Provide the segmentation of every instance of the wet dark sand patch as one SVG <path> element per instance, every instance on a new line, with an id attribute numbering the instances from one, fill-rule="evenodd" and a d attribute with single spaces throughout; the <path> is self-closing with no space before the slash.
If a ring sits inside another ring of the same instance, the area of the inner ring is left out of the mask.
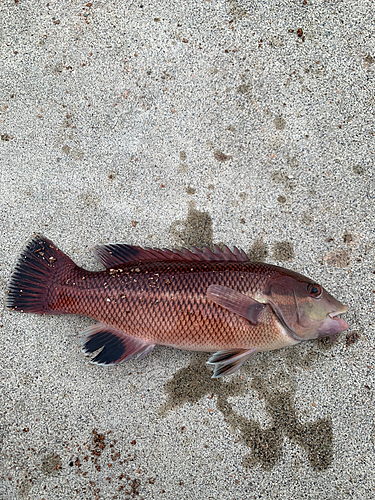
<path id="1" fill-rule="evenodd" d="M 190 206 L 188 212 L 187 218 L 184 220 L 177 220 L 172 223 L 170 227 L 170 233 L 178 246 L 186 247 L 188 248 L 195 247 L 202 248 L 202 246 L 206 246 L 212 248 L 213 244 L 212 238 L 213 240 L 212 219 L 208 212 L 201 212 Z"/>
<path id="2" fill-rule="evenodd" d="M 243 458 L 244 467 L 260 466 L 266 470 L 270 470 L 280 461 L 285 437 L 303 449 L 312 468 L 317 471 L 327 469 L 333 461 L 333 434 L 331 417 L 327 416 L 304 424 L 300 422 L 295 405 L 295 396 L 297 388 L 296 370 L 301 369 L 309 370 L 320 354 L 313 347 L 307 353 L 303 354 L 295 349 L 288 349 L 283 352 L 284 363 L 275 364 L 274 353 L 260 354 L 252 359 L 242 368 L 251 378 L 251 382 L 243 380 L 241 376 L 231 379 L 228 383 L 224 380 L 211 378 L 212 372 L 204 365 L 208 358 L 207 354 L 195 354 L 190 364 L 178 371 L 164 386 L 168 399 L 160 408 L 160 415 L 165 417 L 169 412 L 182 406 L 186 403 L 195 404 L 202 398 L 217 396 L 217 409 L 222 413 L 227 424 L 234 430 L 240 431 L 240 439 L 251 449 L 251 453 Z M 257 420 L 245 417 L 237 413 L 229 401 L 230 397 L 246 396 L 253 389 L 265 403 L 265 410 L 272 421 L 265 429 Z"/>

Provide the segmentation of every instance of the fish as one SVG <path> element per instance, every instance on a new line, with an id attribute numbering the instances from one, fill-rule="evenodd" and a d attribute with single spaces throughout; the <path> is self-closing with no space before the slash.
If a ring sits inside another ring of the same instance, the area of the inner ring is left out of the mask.
<path id="1" fill-rule="evenodd" d="M 213 353 L 207 363 L 213 367 L 213 379 L 234 373 L 255 353 L 293 346 L 303 341 L 324 337 L 333 338 L 350 327 L 339 315 L 346 312 L 348 308 L 337 300 L 316 282 L 294 271 L 262 262 L 251 262 L 243 249 L 214 246 L 212 251 L 208 247 L 177 250 L 145 248 L 123 244 L 97 245 L 93 253 L 106 270 L 93 272 L 78 266 L 52 242 L 38 233 L 28 242 L 13 270 L 6 298 L 6 305 L 9 309 L 23 313 L 84 315 L 97 321 L 81 333 L 82 352 L 95 364 L 111 366 L 136 358 L 141 359 L 152 351 L 156 345 Z"/>

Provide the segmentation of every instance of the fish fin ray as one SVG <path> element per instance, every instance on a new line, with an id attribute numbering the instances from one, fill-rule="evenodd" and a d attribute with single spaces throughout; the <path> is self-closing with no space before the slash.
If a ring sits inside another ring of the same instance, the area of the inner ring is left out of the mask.
<path id="1" fill-rule="evenodd" d="M 97 245 L 94 249 L 94 254 L 99 261 L 107 268 L 115 267 L 124 264 L 147 261 L 181 261 L 185 262 L 198 261 L 231 261 L 248 262 L 249 260 L 244 251 L 236 248 L 232 251 L 225 245 L 222 250 L 215 244 L 213 253 L 209 248 L 205 247 L 201 250 L 195 247 L 191 250 L 184 248 L 181 250 L 177 250 L 145 248 L 123 244 L 111 244 L 109 245 Z"/>
<path id="2" fill-rule="evenodd" d="M 64 269 L 77 267 L 73 261 L 53 244 L 50 240 L 41 235 L 36 234 L 28 243 L 20 256 L 12 274 L 8 289 L 8 293 L 6 299 L 6 307 L 23 312 L 46 314 L 57 314 L 62 311 L 55 311 L 48 306 L 48 291 L 54 280 L 57 272 Z"/>
<path id="3" fill-rule="evenodd" d="M 98 323 L 87 328 L 80 333 L 82 340 L 82 351 L 85 355 L 89 355 L 101 349 L 91 360 L 91 363 L 108 366 L 118 364 L 129 360 L 135 357 L 141 359 L 152 351 L 156 344 L 150 344 L 130 336 L 122 331 L 101 323 Z"/>
<path id="4" fill-rule="evenodd" d="M 150 344 L 141 351 L 137 354 L 137 360 L 140 360 L 147 356 L 154 348 L 155 346 L 155 344 Z"/>
<path id="5" fill-rule="evenodd" d="M 99 245 L 95 246 L 93 251 L 95 256 L 107 269 L 113 267 L 120 266 L 118 265 L 145 260 L 150 260 L 156 258 L 148 254 L 150 253 L 140 247 L 123 244 L 111 244 L 109 245 Z M 145 257 L 147 256 L 143 254 L 147 254 L 148 259 Z"/>
<path id="6" fill-rule="evenodd" d="M 212 378 L 217 378 L 234 373 L 242 366 L 251 355 L 258 351 L 255 347 L 247 350 L 245 349 L 232 349 L 220 351 L 217 352 L 210 357 L 207 364 L 214 366 L 214 372 Z"/>
<path id="7" fill-rule="evenodd" d="M 250 356 L 249 349 L 230 349 L 218 351 L 212 355 L 209 359 L 207 363 L 210 364 L 214 364 L 218 363 L 224 365 L 241 358 Z M 255 348 L 251 348 L 250 351 L 256 350 Z"/>
<path id="8" fill-rule="evenodd" d="M 207 292 L 207 297 L 215 303 L 248 320 L 250 324 L 255 325 L 257 324 L 259 317 L 262 311 L 266 306 L 266 305 L 259 302 L 250 297 L 245 295 L 230 288 L 221 285 L 213 284 L 208 287 Z"/>

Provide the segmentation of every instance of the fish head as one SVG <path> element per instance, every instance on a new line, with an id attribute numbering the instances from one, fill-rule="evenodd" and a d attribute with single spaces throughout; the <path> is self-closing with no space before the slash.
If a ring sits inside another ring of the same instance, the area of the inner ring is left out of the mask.
<path id="1" fill-rule="evenodd" d="M 291 272 L 271 279 L 269 283 L 268 296 L 268 302 L 278 318 L 287 328 L 292 335 L 297 340 L 307 340 L 325 337 L 335 338 L 337 334 L 348 329 L 349 325 L 342 319 L 337 316 L 347 311 L 348 306 L 344 305 L 327 292 L 323 287 L 309 279 L 297 273 Z"/>

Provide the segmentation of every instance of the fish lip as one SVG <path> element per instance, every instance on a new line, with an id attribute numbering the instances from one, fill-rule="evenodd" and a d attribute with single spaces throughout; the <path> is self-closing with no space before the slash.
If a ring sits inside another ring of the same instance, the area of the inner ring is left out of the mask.
<path id="1" fill-rule="evenodd" d="M 334 320 L 337 320 L 341 318 L 337 317 L 339 316 L 337 315 L 341 313 L 337 312 L 333 312 L 335 313 L 330 313 L 329 312 L 328 317 Z"/>
<path id="2" fill-rule="evenodd" d="M 342 310 L 338 310 L 330 312 L 328 315 L 331 319 L 336 320 L 342 319 L 337 317 L 337 316 L 346 312 L 347 312 L 348 308 L 348 306 L 347 305 L 343 305 L 342 308 Z"/>
<path id="3" fill-rule="evenodd" d="M 348 311 L 348 306 L 343 304 L 341 310 L 335 310 L 329 313 L 328 316 L 332 318 L 330 319 L 336 319 L 335 317 L 340 314 L 342 314 Z"/>
<path id="4" fill-rule="evenodd" d="M 328 337 L 333 339 L 335 337 L 340 333 L 349 329 L 350 325 L 344 320 L 338 316 L 348 310 L 348 306 L 342 304 L 341 310 L 334 310 L 327 314 L 326 321 L 322 325 L 321 329 L 318 330 L 318 338 L 323 338 Z"/>
<path id="5" fill-rule="evenodd" d="M 351 327 L 350 326 L 346 321 L 339 317 L 338 316 L 339 314 L 343 314 L 341 313 L 344 312 L 348 309 L 346 305 L 345 307 L 347 308 L 344 311 L 337 311 L 329 313 L 328 316 L 331 320 L 333 320 L 339 324 L 340 325 L 337 325 L 339 328 L 337 332 L 335 333 L 340 333 L 349 329 Z"/>

